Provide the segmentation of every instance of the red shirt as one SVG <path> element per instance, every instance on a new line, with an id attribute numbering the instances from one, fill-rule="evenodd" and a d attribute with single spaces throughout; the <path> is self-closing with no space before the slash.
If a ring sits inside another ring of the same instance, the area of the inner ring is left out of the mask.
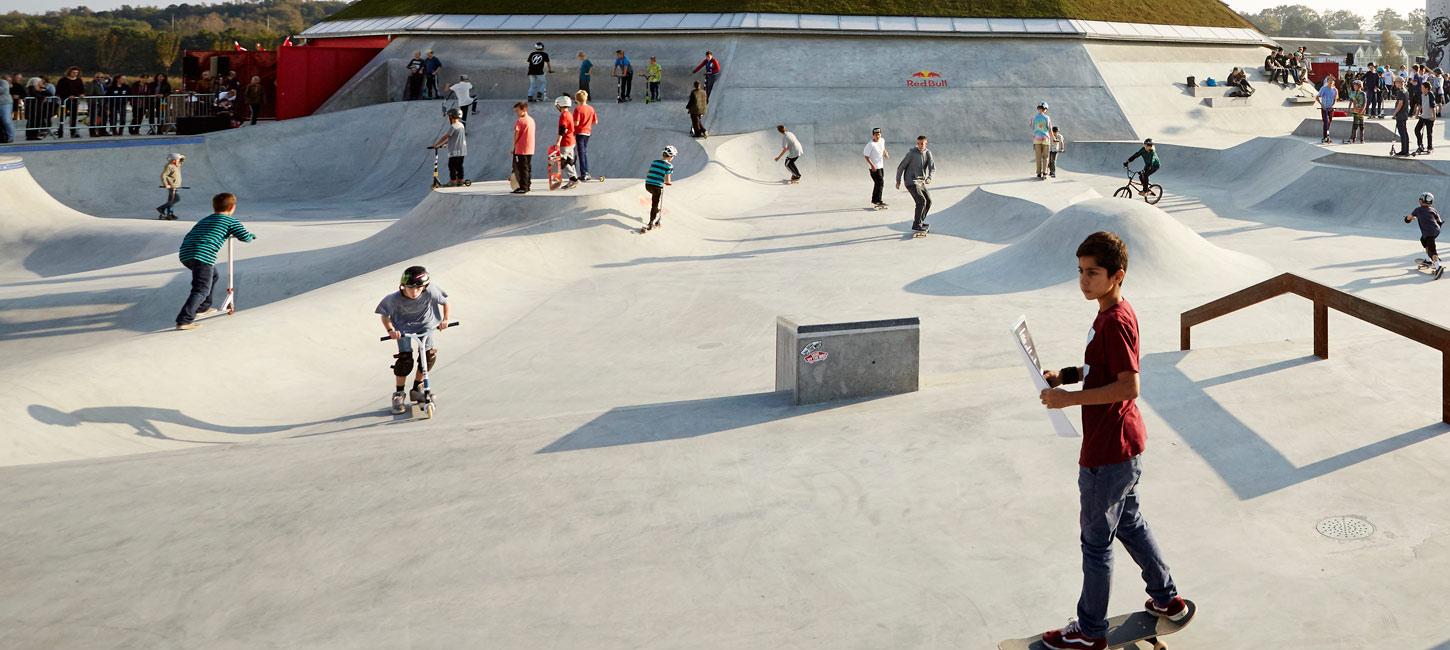
<path id="1" fill-rule="evenodd" d="M 526 114 L 517 119 L 514 126 L 514 135 L 513 154 L 518 155 L 533 155 L 535 147 L 535 124 L 533 118 Z"/>
<path id="2" fill-rule="evenodd" d="M 1139 333 L 1136 314 L 1126 300 L 1120 300 L 1116 305 L 1099 313 L 1094 322 L 1084 356 L 1085 366 L 1084 389 L 1098 388 L 1115 383 L 1120 372 L 1139 372 Z M 1146 445 L 1146 432 L 1140 412 L 1134 399 L 1110 404 L 1081 406 L 1081 411 L 1084 437 L 1079 462 L 1080 466 L 1089 468 L 1124 462 L 1143 452 Z"/>
<path id="3" fill-rule="evenodd" d="M 586 104 L 578 106 L 575 110 L 573 117 L 575 125 L 575 130 L 578 135 L 588 136 L 592 134 L 592 126 L 598 122 L 597 114 L 594 108 Z"/>
<path id="4" fill-rule="evenodd" d="M 558 135 L 562 136 L 559 146 L 562 148 L 575 146 L 575 129 L 574 120 L 571 112 L 567 110 L 559 112 L 558 131 Z"/>

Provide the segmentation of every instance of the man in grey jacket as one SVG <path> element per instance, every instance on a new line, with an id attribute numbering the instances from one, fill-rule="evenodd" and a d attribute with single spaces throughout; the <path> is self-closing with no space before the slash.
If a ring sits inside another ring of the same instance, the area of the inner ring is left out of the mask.
<path id="1" fill-rule="evenodd" d="M 927 149 L 928 139 L 923 135 L 916 138 L 916 146 L 904 155 L 896 170 L 896 188 L 901 190 L 904 177 L 906 184 L 906 188 L 915 202 L 915 211 L 912 229 L 919 232 L 925 231 L 928 226 L 924 220 L 931 206 L 931 199 L 926 186 L 930 181 L 935 168 L 931 152 Z"/>

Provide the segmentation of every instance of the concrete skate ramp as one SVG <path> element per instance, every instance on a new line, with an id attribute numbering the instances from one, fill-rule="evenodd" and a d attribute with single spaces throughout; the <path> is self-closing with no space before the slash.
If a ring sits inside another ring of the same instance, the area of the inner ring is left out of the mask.
<path id="1" fill-rule="evenodd" d="M 1450 183 L 1444 175 L 1407 174 L 1331 165 L 1312 164 L 1293 183 L 1286 185 L 1252 205 L 1254 209 L 1270 214 L 1280 214 L 1306 217 L 1327 225 L 1344 225 L 1377 229 L 1395 229 L 1408 235 L 1419 232 L 1400 220 L 1416 206 L 1415 199 L 1421 192 L 1430 191 L 1440 197 L 1450 191 Z"/>
<path id="2" fill-rule="evenodd" d="M 1289 187 L 1298 185 L 1298 179 L 1314 166 L 1313 162 L 1325 156 L 1326 152 L 1317 146 L 1288 137 L 1261 137 L 1224 149 L 1159 143 L 1156 148 L 1163 163 L 1163 169 L 1152 177 L 1155 182 L 1163 184 L 1170 195 L 1184 190 L 1209 193 L 1226 198 L 1238 205 L 1249 206 Z M 1138 142 L 1079 142 L 1070 147 L 1069 154 L 1059 159 L 1059 165 L 1067 170 L 1115 176 L 1127 179 L 1121 164 L 1142 145 Z M 1134 168 L 1140 168 L 1142 163 L 1135 161 Z"/>
<path id="3" fill-rule="evenodd" d="M 1306 117 L 1317 117 L 1317 109 L 1285 102 L 1297 91 L 1270 83 L 1259 73 L 1266 50 L 1256 46 L 1206 46 L 1089 41 L 1082 46 L 1139 138 L 1151 137 L 1178 142 L 1200 142 L 1220 146 L 1259 136 L 1267 132 L 1291 133 Z M 1246 107 L 1204 106 L 1201 97 L 1192 95 L 1186 86 L 1187 76 L 1195 76 L 1200 86 L 1210 77 L 1225 80 L 1233 67 L 1245 68 L 1256 91 Z M 1079 134 L 1073 120 L 1063 119 L 1059 122 L 1069 138 L 1091 139 Z"/>
<path id="4" fill-rule="evenodd" d="M 111 267 L 174 252 L 178 241 L 175 228 L 160 222 L 137 222 L 121 224 L 99 223 L 97 219 L 75 211 L 61 204 L 39 187 L 22 160 L 14 157 L 0 157 L 0 228 L 0 278 L 20 278 L 47 277 Z"/>
<path id="5" fill-rule="evenodd" d="M 239 215 L 305 219 L 317 215 L 389 216 L 403 213 L 428 195 L 434 153 L 425 149 L 445 130 L 439 101 L 385 104 L 208 134 L 200 144 L 87 148 L 83 153 L 64 148 L 24 153 L 41 186 L 63 203 L 87 214 L 151 218 L 161 198 L 158 178 L 168 153 L 175 150 L 188 156 L 182 178 L 189 188 L 176 210 L 185 218 L 196 218 L 209 213 L 208 197 L 223 190 L 236 193 L 241 201 Z M 639 177 L 667 143 L 682 149 L 675 175 L 680 179 L 703 169 L 704 159 L 690 143 L 687 118 L 674 129 L 661 128 L 675 112 L 660 105 L 633 112 L 610 105 L 598 107 L 601 121 L 590 144 L 591 171 L 595 176 Z M 511 167 L 512 101 L 485 102 L 469 124 L 469 153 L 464 170 L 471 179 L 505 180 Z M 544 152 L 554 142 L 557 113 L 551 105 L 535 105 L 536 134 L 535 179 L 547 174 Z"/>
<path id="6" fill-rule="evenodd" d="M 1065 207 L 1023 238 L 998 251 L 960 267 L 919 280 L 907 286 L 908 291 L 937 295 L 993 295 L 1035 290 L 1075 282 L 1075 250 L 1089 234 L 1104 230 L 1117 233 L 1128 244 L 1130 264 L 1126 283 L 1135 295 L 1183 294 L 1188 286 L 1195 292 L 1212 293 L 1242 288 L 1273 273 L 1272 267 L 1256 258 L 1215 246 L 1165 212 L 1140 201 L 1111 198 L 1093 198 Z"/>
<path id="7" fill-rule="evenodd" d="M 1057 183 L 1051 192 L 1045 192 L 1040 180 L 989 183 L 977 187 L 961 201 L 934 212 L 931 217 L 933 234 L 947 234 L 990 243 L 1005 243 L 1016 239 L 1034 230 L 1056 212 L 1074 203 L 1100 196 L 1096 191 L 1086 186 L 1068 181 Z M 1068 191 L 1063 191 L 1063 186 L 1076 186 Z"/>

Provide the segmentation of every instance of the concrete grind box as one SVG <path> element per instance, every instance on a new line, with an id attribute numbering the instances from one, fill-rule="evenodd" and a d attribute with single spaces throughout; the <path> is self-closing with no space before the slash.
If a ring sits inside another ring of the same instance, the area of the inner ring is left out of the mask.
<path id="1" fill-rule="evenodd" d="M 789 318 L 779 317 L 777 323 L 776 360 L 776 391 L 791 391 L 795 404 L 802 405 L 844 399 L 914 392 L 919 388 L 920 321 L 917 317 L 836 324 L 799 325 Z"/>

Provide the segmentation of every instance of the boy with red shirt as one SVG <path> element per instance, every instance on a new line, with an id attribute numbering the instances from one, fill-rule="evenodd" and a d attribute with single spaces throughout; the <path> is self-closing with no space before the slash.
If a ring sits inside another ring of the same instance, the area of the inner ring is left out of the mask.
<path id="1" fill-rule="evenodd" d="M 559 112 L 558 131 L 555 145 L 558 149 L 561 161 L 561 174 L 570 178 L 560 189 L 568 190 L 578 185 L 578 178 L 575 166 L 575 148 L 576 144 L 575 123 L 571 109 L 572 101 L 567 95 L 562 95 L 555 100 L 555 105 Z"/>
<path id="2" fill-rule="evenodd" d="M 528 104 L 524 102 L 519 102 L 514 105 L 516 117 L 513 134 L 513 173 L 519 186 L 511 193 L 518 194 L 525 194 L 531 190 L 531 165 L 535 147 L 535 122 L 528 113 Z"/>
<path id="3" fill-rule="evenodd" d="M 1076 617 L 1063 628 L 1049 631 L 1042 635 L 1043 644 L 1052 649 L 1100 650 L 1106 648 L 1107 614 L 1111 583 L 1113 539 L 1119 539 L 1142 571 L 1150 597 L 1144 609 L 1157 616 L 1180 622 L 1190 611 L 1178 592 L 1151 531 L 1140 513 L 1136 487 L 1141 474 L 1140 455 L 1146 447 L 1146 431 L 1135 400 L 1139 394 L 1139 331 L 1135 312 L 1121 294 L 1128 263 L 1127 245 L 1112 232 L 1099 232 L 1089 236 L 1077 249 L 1080 289 L 1086 299 L 1098 301 L 1099 312 L 1090 331 L 1083 366 L 1043 372 L 1049 387 L 1039 397 L 1047 408 L 1082 407 L 1083 441 L 1079 461 L 1080 521 L 1084 579 Z M 1067 391 L 1057 386 L 1081 381 L 1085 384 L 1082 391 Z"/>
<path id="4" fill-rule="evenodd" d="M 593 107 L 588 105 L 589 94 L 587 90 L 581 89 L 575 93 L 576 106 L 573 115 L 575 126 L 577 145 L 579 178 L 586 182 L 591 180 L 588 161 L 587 150 L 589 139 L 592 133 L 592 127 L 598 123 L 597 113 Z"/>

